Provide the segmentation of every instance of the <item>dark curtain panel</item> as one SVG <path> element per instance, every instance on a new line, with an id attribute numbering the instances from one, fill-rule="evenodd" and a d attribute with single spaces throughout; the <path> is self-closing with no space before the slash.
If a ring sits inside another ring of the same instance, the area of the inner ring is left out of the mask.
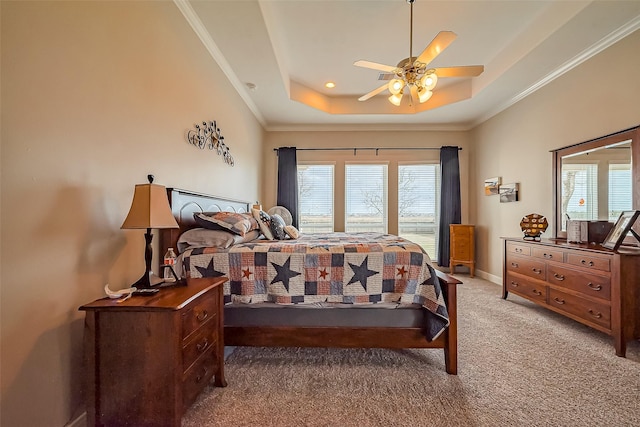
<path id="1" fill-rule="evenodd" d="M 277 196 L 277 205 L 287 208 L 291 213 L 293 220 L 292 225 L 298 229 L 298 194 L 297 171 L 297 159 L 295 147 L 282 147 L 278 149 L 278 173 Z"/>
<path id="2" fill-rule="evenodd" d="M 437 264 L 440 266 L 449 266 L 450 250 L 450 237 L 449 224 L 461 224 L 460 172 L 459 168 L 458 147 L 454 146 L 443 146 L 440 152 L 441 182 L 441 198 Z"/>

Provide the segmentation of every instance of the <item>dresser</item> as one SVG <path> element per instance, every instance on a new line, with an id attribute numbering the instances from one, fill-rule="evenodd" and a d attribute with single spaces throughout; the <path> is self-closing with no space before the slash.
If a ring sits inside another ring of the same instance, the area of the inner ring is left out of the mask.
<path id="1" fill-rule="evenodd" d="M 475 229 L 474 225 L 450 224 L 450 273 L 454 274 L 455 265 L 463 265 L 468 267 L 470 272 L 470 277 L 474 277 L 475 267 Z"/>
<path id="2" fill-rule="evenodd" d="M 544 239 L 540 242 L 526 241 L 521 238 L 504 238 L 503 277 L 503 296 L 505 300 L 511 292 L 593 328 L 612 336 L 616 354 L 624 357 L 626 352 L 626 344 L 629 340 L 640 337 L 640 251 L 632 249 L 621 250 L 614 252 L 595 244 L 571 244 L 559 239 Z"/>
<path id="3" fill-rule="evenodd" d="M 80 310 L 86 311 L 84 344 L 87 375 L 87 407 L 88 425 L 121 426 L 180 426 L 182 415 L 213 377 L 215 386 L 226 386 L 224 375 L 223 312 L 222 286 L 226 278 L 189 279 L 187 285 L 162 289 L 154 296 L 134 296 L 122 302 L 112 299 L 104 298 L 82 306 Z"/>

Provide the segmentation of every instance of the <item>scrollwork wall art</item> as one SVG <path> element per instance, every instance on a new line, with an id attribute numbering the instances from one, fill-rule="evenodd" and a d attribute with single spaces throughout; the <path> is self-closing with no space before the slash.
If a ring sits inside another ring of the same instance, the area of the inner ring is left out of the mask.
<path id="1" fill-rule="evenodd" d="M 222 156 L 225 163 L 231 166 L 235 164 L 233 157 L 231 156 L 229 147 L 224 143 L 224 136 L 221 135 L 221 132 L 217 125 L 216 121 L 211 121 L 209 122 L 203 121 L 202 124 L 194 124 L 195 129 L 188 130 L 187 139 L 189 143 L 203 150 L 206 148 L 216 151 L 218 155 Z"/>

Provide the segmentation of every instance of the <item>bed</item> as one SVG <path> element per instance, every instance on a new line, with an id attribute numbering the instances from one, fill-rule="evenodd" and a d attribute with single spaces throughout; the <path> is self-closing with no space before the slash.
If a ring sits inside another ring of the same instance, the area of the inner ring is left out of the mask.
<path id="1" fill-rule="evenodd" d="M 444 350 L 446 373 L 457 374 L 457 321 L 456 288 L 460 281 L 432 268 L 426 255 L 417 253 L 411 246 L 416 244 L 391 235 L 332 233 L 328 235 L 301 236 L 296 240 L 274 241 L 254 240 L 233 245 L 229 248 L 190 247 L 179 255 L 186 274 L 192 277 L 225 275 L 230 280 L 225 284 L 224 343 L 228 346 L 268 346 L 379 348 L 440 348 Z M 160 254 L 170 247 L 176 248 L 181 235 L 200 226 L 194 221 L 194 213 L 223 211 L 234 212 L 250 212 L 249 203 L 172 188 L 167 191 L 171 208 L 180 228 L 160 230 Z M 328 276 L 323 288 L 321 281 L 309 278 L 326 275 L 328 266 L 331 274 L 339 274 L 344 285 Z M 398 280 L 389 280 L 397 275 Z"/>

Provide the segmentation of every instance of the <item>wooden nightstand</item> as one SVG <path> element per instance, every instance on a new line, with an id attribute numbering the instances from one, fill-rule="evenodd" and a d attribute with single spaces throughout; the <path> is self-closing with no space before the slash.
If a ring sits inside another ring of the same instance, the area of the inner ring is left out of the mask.
<path id="1" fill-rule="evenodd" d="M 182 415 L 213 377 L 215 386 L 226 386 L 224 374 L 223 305 L 223 284 L 227 278 L 190 279 L 187 286 L 162 289 L 154 296 L 135 296 L 121 303 L 107 298 L 97 300 L 79 308 L 86 311 L 84 342 L 87 373 L 87 405 L 88 425 L 149 426 L 180 426 Z"/>
<path id="2" fill-rule="evenodd" d="M 469 267 L 470 273 L 470 277 L 474 278 L 475 266 L 475 251 L 474 226 L 472 225 L 450 224 L 450 274 L 454 274 L 455 265 L 464 265 Z"/>

